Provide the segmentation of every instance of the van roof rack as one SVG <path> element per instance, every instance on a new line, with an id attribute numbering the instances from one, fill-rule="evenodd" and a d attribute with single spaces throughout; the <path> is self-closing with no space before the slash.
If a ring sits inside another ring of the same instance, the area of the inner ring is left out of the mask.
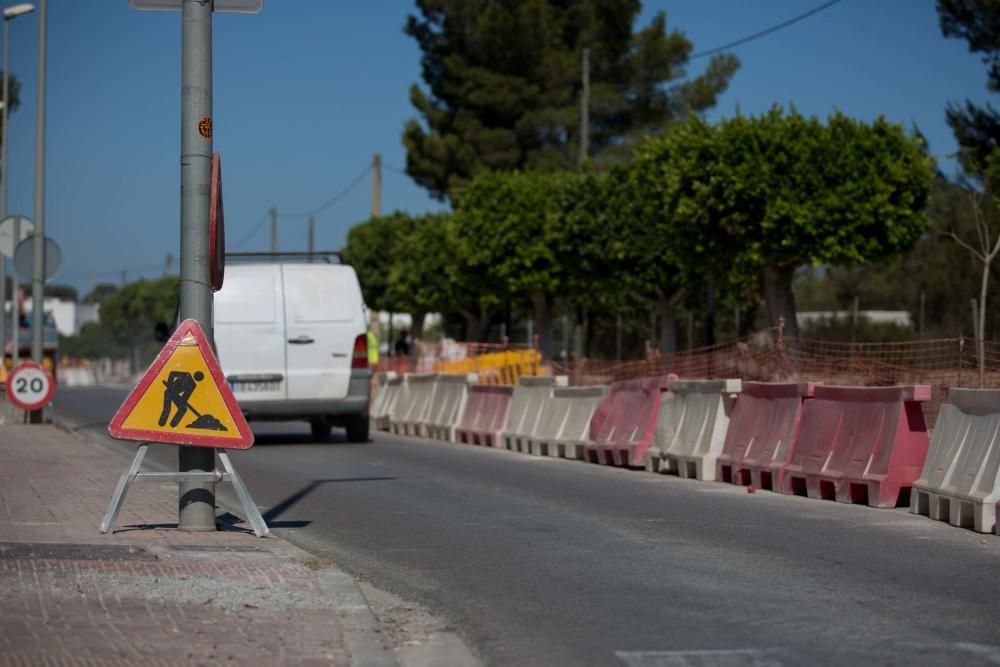
<path id="1" fill-rule="evenodd" d="M 346 264 L 343 258 L 342 251 L 334 251 L 311 251 L 259 252 L 229 252 L 225 253 L 226 260 L 232 260 L 236 262 L 259 260 L 282 261 L 288 260 L 301 261 L 319 261 L 332 264 L 331 258 L 335 257 L 340 264 Z"/>

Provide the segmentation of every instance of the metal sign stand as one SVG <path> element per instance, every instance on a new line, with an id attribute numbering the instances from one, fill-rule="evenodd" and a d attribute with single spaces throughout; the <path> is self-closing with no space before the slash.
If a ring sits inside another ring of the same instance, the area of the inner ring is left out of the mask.
<path id="1" fill-rule="evenodd" d="M 233 486 L 256 536 L 263 537 L 269 535 L 269 530 L 265 522 L 242 480 L 237 473 L 224 449 L 214 450 L 223 464 L 224 472 L 216 469 L 211 472 L 167 472 L 161 473 L 140 471 L 141 464 L 148 448 L 148 444 L 140 444 L 130 467 L 119 480 L 99 529 L 102 534 L 112 531 L 129 485 L 138 481 L 203 483 L 208 482 L 212 483 L 230 481 Z"/>

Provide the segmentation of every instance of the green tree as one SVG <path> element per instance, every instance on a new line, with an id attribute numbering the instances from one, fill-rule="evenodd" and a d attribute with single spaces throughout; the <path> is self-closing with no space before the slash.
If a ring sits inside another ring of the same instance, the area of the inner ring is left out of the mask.
<path id="1" fill-rule="evenodd" d="M 428 89 L 413 85 L 409 96 L 420 117 L 407 122 L 402 137 L 407 150 L 407 173 L 437 198 L 453 197 L 455 189 L 486 171 L 552 171 L 576 165 L 580 131 L 581 54 L 584 48 L 590 49 L 591 97 L 589 126 L 591 154 L 597 159 L 622 153 L 622 145 L 641 133 L 661 131 L 672 119 L 712 107 L 740 64 L 734 55 L 716 55 L 701 76 L 688 79 L 685 67 L 693 46 L 681 31 L 667 29 L 666 14 L 658 13 L 649 25 L 635 33 L 634 24 L 641 8 L 639 0 L 524 0 L 520 2 L 500 2 L 496 0 L 417 0 L 418 13 L 409 17 L 404 31 L 415 39 L 422 53 L 422 77 Z"/>
<path id="2" fill-rule="evenodd" d="M 941 30 L 945 37 L 965 39 L 971 52 L 980 54 L 984 63 L 988 67 L 987 88 L 993 92 L 1000 91 L 1000 3 L 995 0 L 938 0 L 937 8 Z M 1000 114 L 989 104 L 981 106 L 966 100 L 965 104 L 950 102 L 946 111 L 946 120 L 953 131 L 962 152 L 960 159 L 967 169 L 985 166 L 992 152 L 1000 146 Z"/>
<path id="3" fill-rule="evenodd" d="M 154 356 L 161 344 L 155 337 L 157 324 L 172 325 L 176 319 L 179 299 L 179 278 L 175 275 L 152 280 L 140 279 L 121 288 L 103 302 L 99 311 L 100 327 L 108 338 L 107 347 L 109 351 L 125 347 L 132 350 L 134 367 L 138 368 Z M 88 339 L 92 340 L 96 337 L 92 331 L 88 331 Z"/>
<path id="4" fill-rule="evenodd" d="M 427 314 L 433 312 L 446 313 L 456 308 L 455 304 L 461 302 L 461 275 L 455 271 L 455 244 L 450 214 L 431 214 L 414 219 L 408 230 L 401 234 L 393 249 L 388 275 L 387 300 L 412 316 L 412 334 L 414 338 L 422 337 L 424 320 Z"/>
<path id="5" fill-rule="evenodd" d="M 698 169 L 681 162 L 664 183 L 674 226 L 682 239 L 694 234 L 693 247 L 712 264 L 729 267 L 729 275 L 743 282 L 755 274 L 762 277 L 765 303 L 771 323 L 783 316 L 788 335 L 798 335 L 792 281 L 796 269 L 803 264 L 865 264 L 908 250 L 927 228 L 926 203 L 934 165 L 918 140 L 881 118 L 870 124 L 848 118 L 837 112 L 825 124 L 776 107 L 760 117 L 736 117 L 712 126 L 695 116 L 671 131 L 676 155 L 698 160 Z"/>
<path id="6" fill-rule="evenodd" d="M 512 172 L 482 174 L 460 193 L 456 215 L 456 231 L 458 246 L 468 268 L 480 276 L 479 286 L 494 304 L 509 303 L 515 306 L 527 305 L 534 310 L 534 320 L 543 354 L 550 359 L 553 351 L 552 333 L 553 317 L 557 299 L 566 294 L 571 281 L 569 274 L 579 258 L 568 258 L 562 254 L 573 248 L 569 227 L 563 224 L 566 218 L 566 191 L 579 176 L 566 173 L 544 174 Z M 573 229 L 580 231 L 579 223 Z"/>
<path id="7" fill-rule="evenodd" d="M 354 268 L 359 278 L 366 304 L 374 310 L 392 312 L 405 312 L 399 303 L 394 301 L 389 290 L 391 271 L 397 246 L 402 238 L 412 229 L 414 222 L 408 214 L 397 211 L 389 215 L 372 218 L 351 228 L 348 232 L 343 254 L 344 261 Z"/>

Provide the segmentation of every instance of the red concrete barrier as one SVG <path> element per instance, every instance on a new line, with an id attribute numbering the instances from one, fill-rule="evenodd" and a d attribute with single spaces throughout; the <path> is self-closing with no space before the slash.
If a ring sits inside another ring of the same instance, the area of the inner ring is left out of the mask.
<path id="1" fill-rule="evenodd" d="M 750 485 L 767 490 L 781 490 L 784 469 L 790 460 L 799 431 L 803 401 L 813 396 L 814 384 L 746 382 L 733 410 L 722 453 L 718 458 L 716 479 L 735 484 Z"/>
<path id="2" fill-rule="evenodd" d="M 798 437 L 789 463 L 785 469 L 782 481 L 783 493 L 884 507 L 908 506 L 911 485 L 920 477 L 929 445 L 928 435 L 920 403 L 930 399 L 930 386 L 924 385 L 881 387 L 840 387 L 819 385 L 815 389 L 815 398 L 804 405 Z"/>
<path id="3" fill-rule="evenodd" d="M 668 381 L 666 376 L 616 382 L 612 384 L 610 393 L 602 399 L 591 420 L 590 435 L 591 442 L 587 446 L 587 457 L 590 462 L 610 465 L 644 467 L 646 453 L 654 439 L 662 392 L 666 391 Z"/>
<path id="4" fill-rule="evenodd" d="M 513 388 L 508 386 L 488 385 L 473 385 L 469 389 L 464 411 L 456 431 L 456 442 L 495 447 L 502 447 L 500 434 L 506 426 L 512 399 Z"/>

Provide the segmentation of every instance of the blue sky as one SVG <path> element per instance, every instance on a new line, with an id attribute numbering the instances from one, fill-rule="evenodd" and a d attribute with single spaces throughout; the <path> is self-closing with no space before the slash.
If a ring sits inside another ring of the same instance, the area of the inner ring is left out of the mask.
<path id="1" fill-rule="evenodd" d="M 227 236 L 231 244 L 250 237 L 238 250 L 266 249 L 269 243 L 267 211 L 274 204 L 281 214 L 311 210 L 341 191 L 365 169 L 375 152 L 383 155 L 383 211 L 402 209 L 417 213 L 442 207 L 394 168 L 406 166 L 400 135 L 405 120 L 413 114 L 407 98 L 410 84 L 419 80 L 419 51 L 401 29 L 413 3 L 404 1 L 265 0 L 264 12 L 256 15 L 222 14 L 215 16 L 214 69 L 215 148 L 223 155 Z M 84 293 L 98 282 L 162 275 L 166 254 L 173 253 L 176 272 L 179 243 L 179 13 L 134 11 L 125 0 L 49 0 L 46 232 L 62 246 L 65 262 L 55 282 L 72 284 Z M 711 118 L 765 111 L 774 103 L 793 104 L 803 113 L 825 115 L 836 109 L 867 120 L 882 114 L 892 121 L 919 125 L 945 173 L 953 173 L 955 144 L 943 118 L 948 100 L 988 100 L 985 68 L 964 42 L 941 37 L 933 0 L 844 0 L 837 5 L 780 32 L 735 49 L 743 64 Z M 668 25 L 683 30 L 699 51 L 733 41 L 814 8 L 821 0 L 646 0 L 640 24 L 645 24 L 656 10 L 668 11 Z M 11 71 L 23 80 L 22 107 L 10 117 L 11 211 L 32 217 L 37 14 L 30 14 L 11 23 Z M 369 216 L 371 183 L 366 179 L 317 217 L 317 247 L 340 248 L 349 226 Z M 306 219 L 280 219 L 280 247 L 305 249 Z M 706 58 L 691 64 L 695 75 L 707 62 Z"/>

